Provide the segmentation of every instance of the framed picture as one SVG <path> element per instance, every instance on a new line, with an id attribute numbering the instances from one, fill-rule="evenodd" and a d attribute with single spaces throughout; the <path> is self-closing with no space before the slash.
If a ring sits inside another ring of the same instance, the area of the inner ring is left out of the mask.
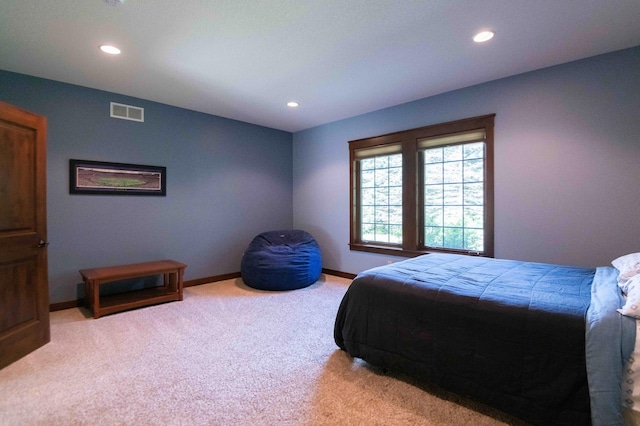
<path id="1" fill-rule="evenodd" d="M 151 166 L 131 164 L 70 159 L 70 194 L 129 195 L 147 195 L 166 196 L 166 167 Z"/>

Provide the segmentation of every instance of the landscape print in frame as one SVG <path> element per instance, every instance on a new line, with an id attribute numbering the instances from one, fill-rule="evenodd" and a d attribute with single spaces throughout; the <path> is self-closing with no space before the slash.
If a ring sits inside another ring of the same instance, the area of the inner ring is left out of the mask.
<path id="1" fill-rule="evenodd" d="M 126 195 L 147 195 L 166 196 L 166 167 L 131 164 L 70 159 L 70 193 L 75 194 Z"/>

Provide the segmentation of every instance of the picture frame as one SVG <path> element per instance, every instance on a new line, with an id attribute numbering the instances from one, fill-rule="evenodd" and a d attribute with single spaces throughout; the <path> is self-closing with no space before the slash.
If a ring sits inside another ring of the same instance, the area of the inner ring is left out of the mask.
<path id="1" fill-rule="evenodd" d="M 69 164 L 70 184 L 70 194 L 117 195 L 139 195 L 166 196 L 166 167 L 134 164 L 94 161 L 71 159 Z"/>

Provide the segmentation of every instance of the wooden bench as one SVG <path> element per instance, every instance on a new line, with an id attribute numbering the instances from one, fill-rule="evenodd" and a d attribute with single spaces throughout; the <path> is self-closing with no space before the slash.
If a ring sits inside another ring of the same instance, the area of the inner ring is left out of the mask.
<path id="1" fill-rule="evenodd" d="M 92 310 L 94 318 L 113 313 L 145 306 L 172 301 L 183 301 L 183 279 L 184 271 L 187 265 L 173 260 L 158 261 L 89 269 L 84 269 L 79 271 L 84 281 L 86 305 Z M 162 286 L 104 296 L 100 297 L 100 286 L 106 283 L 134 278 L 154 276 L 155 275 L 164 275 L 164 281 Z"/>

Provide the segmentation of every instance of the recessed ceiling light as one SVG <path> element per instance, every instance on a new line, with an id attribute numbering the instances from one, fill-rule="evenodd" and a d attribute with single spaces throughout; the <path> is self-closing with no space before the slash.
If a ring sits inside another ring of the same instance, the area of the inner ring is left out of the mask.
<path id="1" fill-rule="evenodd" d="M 485 42 L 489 40 L 494 37 L 494 32 L 492 31 L 483 31 L 476 34 L 473 39 L 474 41 L 479 43 L 481 42 Z"/>
<path id="2" fill-rule="evenodd" d="M 100 50 L 106 53 L 116 55 L 116 54 L 120 54 L 122 52 L 117 47 L 110 45 L 101 45 L 100 48 Z"/>
<path id="3" fill-rule="evenodd" d="M 298 107 L 299 105 L 299 103 L 294 101 L 290 101 L 292 102 L 288 102 L 287 105 L 288 106 L 292 108 Z"/>

